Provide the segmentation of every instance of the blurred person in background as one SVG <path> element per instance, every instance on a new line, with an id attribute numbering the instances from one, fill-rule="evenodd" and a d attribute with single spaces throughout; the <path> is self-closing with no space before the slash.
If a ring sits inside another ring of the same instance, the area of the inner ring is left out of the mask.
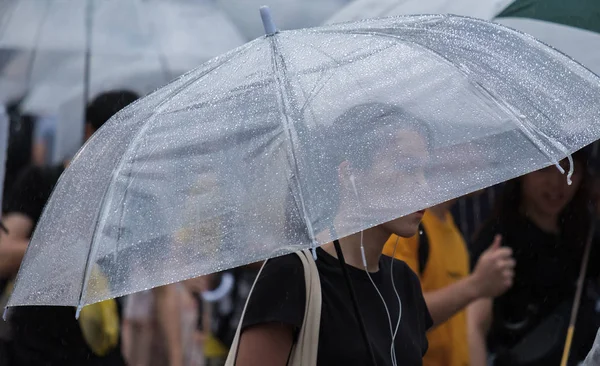
<path id="1" fill-rule="evenodd" d="M 33 142 L 32 159 L 33 164 L 40 166 L 51 165 L 53 160 L 53 155 L 54 151 L 57 119 L 52 116 L 43 116 L 36 119 Z"/>
<path id="2" fill-rule="evenodd" d="M 9 119 L 8 140 L 7 153 L 5 165 L 5 174 L 2 194 L 3 198 L 2 201 L 4 206 L 9 193 L 20 171 L 30 164 L 31 154 L 31 148 L 33 129 L 33 119 L 21 114 L 20 107 L 21 100 L 16 100 L 9 103 L 6 107 L 6 112 Z M 3 354 L 7 353 L 7 346 L 10 337 L 9 333 L 8 324 L 2 319 L 0 319 L 0 364 L 4 364 Z M 9 276 L 0 275 L 0 307 L 4 308 L 8 300 L 8 287 L 10 280 Z M 1 230 L 6 230 L 2 225 Z M 4 212 L 4 207 L 2 207 L 2 212 Z"/>
<path id="3" fill-rule="evenodd" d="M 124 363 L 118 343 L 114 346 L 102 351 L 102 355 L 98 355 L 93 351 L 96 345 L 90 343 L 90 339 L 84 337 L 81 325 L 85 318 L 83 309 L 79 321 L 75 319 L 75 309 L 70 307 L 29 306 L 10 309 L 8 321 L 10 329 L 10 348 L 11 365 L 123 365 Z M 9 231 L 0 233 L 0 276 L 13 279 L 16 275 L 31 236 L 54 187 L 69 161 L 46 167 L 31 166 L 25 169 L 16 180 L 7 198 L 2 222 Z M 114 114 L 138 98 L 136 94 L 126 91 L 114 91 L 98 95 L 86 109 L 86 118 L 85 135 L 86 140 Z M 107 308 L 113 310 L 112 318 L 117 320 L 119 308 L 113 300 L 109 300 Z"/>
<path id="4" fill-rule="evenodd" d="M 5 178 L 3 193 L 5 203 L 7 195 L 21 171 L 31 163 L 31 155 L 34 125 L 34 120 L 32 116 L 22 114 L 20 108 L 21 100 L 8 103 L 6 110 L 9 117 L 9 137 L 7 155 Z"/>
<path id="5" fill-rule="evenodd" d="M 578 277 L 581 269 L 583 255 L 590 233 L 593 215 L 589 207 L 591 203 L 588 186 L 587 153 L 582 150 L 573 155 L 575 168 L 571 186 L 567 184 L 566 176 L 560 173 L 555 166 L 548 167 L 507 182 L 492 217 L 481 229 L 474 242 L 473 263 L 486 251 L 491 240 L 498 234 L 502 235 L 503 245 L 512 249 L 516 264 L 514 286 L 503 295 L 495 299 L 479 299 L 468 308 L 469 330 L 469 345 L 474 366 L 487 365 L 488 353 L 493 354 L 494 365 L 524 366 L 559 365 L 561 360 Z M 600 318 L 596 308 L 598 275 L 600 271 L 597 240 L 592 236 L 593 244 L 586 275 L 587 281 L 582 296 L 568 365 L 575 365 L 584 358 L 591 347 Z M 568 171 L 569 163 L 565 160 L 560 163 Z"/>
<path id="6" fill-rule="evenodd" d="M 220 273 L 207 276 L 210 291 L 203 294 L 204 323 L 202 325 L 206 335 L 204 346 L 204 353 L 207 366 L 220 366 L 224 365 L 234 338 L 246 301 L 263 262 L 260 262 L 236 268 Z"/>
<path id="7" fill-rule="evenodd" d="M 124 311 L 123 334 L 123 350 L 128 366 L 166 366 L 173 365 L 202 366 L 204 362 L 201 348 L 202 344 L 198 342 L 195 328 L 200 315 L 198 303 L 192 294 L 188 282 L 200 281 L 197 278 L 187 281 L 161 287 L 129 295 L 126 299 Z M 171 332 L 170 336 L 165 332 Z M 166 324 L 165 320 L 171 323 Z"/>
<path id="8" fill-rule="evenodd" d="M 466 307 L 477 298 L 498 296 L 506 291 L 512 284 L 515 264 L 509 248 L 500 248 L 501 237 L 496 237 L 490 249 L 481 256 L 474 271 L 470 274 L 470 261 L 465 241 L 454 221 L 450 210 L 458 198 L 429 208 L 423 217 L 419 234 L 409 238 L 401 238 L 393 234 L 385 245 L 383 253 L 406 262 L 419 277 L 428 309 L 435 323 L 437 319 L 449 319 L 427 332 L 429 347 L 423 359 L 423 366 L 470 366 L 469 351 L 467 341 L 467 326 Z"/>

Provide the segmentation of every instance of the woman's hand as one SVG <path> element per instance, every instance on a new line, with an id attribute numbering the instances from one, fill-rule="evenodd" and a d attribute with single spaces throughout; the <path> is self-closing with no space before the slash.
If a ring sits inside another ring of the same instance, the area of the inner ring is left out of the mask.
<path id="1" fill-rule="evenodd" d="M 476 285 L 477 298 L 496 297 L 502 294 L 510 288 L 513 284 L 515 261 L 512 256 L 512 251 L 510 248 L 501 246 L 501 237 L 497 234 L 493 243 L 480 257 L 476 265 L 472 275 Z"/>

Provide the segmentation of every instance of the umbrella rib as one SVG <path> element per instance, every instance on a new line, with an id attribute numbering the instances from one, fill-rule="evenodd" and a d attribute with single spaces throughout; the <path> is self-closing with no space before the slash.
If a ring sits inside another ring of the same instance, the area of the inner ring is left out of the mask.
<path id="1" fill-rule="evenodd" d="M 513 117 L 515 124 L 520 130 L 532 143 L 541 152 L 554 164 L 558 166 L 558 160 L 554 158 L 545 144 L 540 139 L 540 137 L 546 140 L 550 145 L 564 154 L 568 155 L 566 147 L 556 140 L 547 135 L 533 125 L 513 106 L 504 99 L 482 84 L 468 75 L 462 67 L 456 64 L 445 56 L 440 53 L 413 40 L 409 40 L 404 38 L 383 32 L 371 31 L 351 31 L 350 33 L 366 35 L 377 35 L 394 39 L 414 45 L 428 52 L 444 61 L 458 71 L 461 75 L 484 95 L 485 95 L 493 102 Z"/>
<path id="2" fill-rule="evenodd" d="M 152 121 L 162 112 L 161 108 L 163 108 L 174 98 L 191 85 L 197 82 L 211 72 L 227 64 L 234 58 L 235 54 L 230 54 L 229 57 L 213 67 L 205 71 L 197 77 L 189 80 L 178 88 L 174 90 L 162 101 L 148 118 L 147 122 L 144 125 L 135 135 L 132 139 L 130 144 L 119 158 L 116 171 L 118 171 L 124 164 L 126 152 L 129 151 L 129 147 L 137 141 L 137 137 L 147 130 Z M 81 310 L 84 305 L 82 301 L 87 289 L 87 283 L 91 274 L 91 263 L 90 259 L 94 257 L 96 252 L 95 244 L 98 233 L 99 221 L 97 218 L 92 234 L 92 242 L 85 266 L 84 271 L 84 275 L 81 287 L 76 313 L 77 318 Z M 117 175 L 113 174 L 110 182 L 107 186 L 97 213 L 96 217 L 99 218 L 106 215 L 106 210 L 105 203 L 109 192 L 114 185 L 114 181 Z M 133 105 L 138 103 L 134 101 Z M 124 215 L 122 210 L 121 215 Z M 132 106 L 126 107 L 131 108 Z M 126 194 L 127 189 L 124 194 Z"/>
<path id="3" fill-rule="evenodd" d="M 323 71 L 317 83 L 313 87 L 307 97 L 305 90 L 301 89 L 305 96 L 306 100 L 300 109 L 301 114 L 305 110 L 306 106 L 319 94 L 321 90 L 325 87 L 327 80 L 328 81 L 333 77 L 333 73 L 330 73 L 329 78 L 328 76 L 326 82 L 322 82 L 325 77 L 325 71 Z M 334 64 L 338 67 L 342 65 L 339 60 L 332 56 L 326 52 L 312 45 L 308 45 L 302 42 L 296 42 L 304 46 L 308 46 L 332 60 Z"/>
<path id="4" fill-rule="evenodd" d="M 164 82 L 167 83 L 171 80 L 172 76 L 170 71 L 169 64 L 158 35 L 157 36 L 156 28 L 153 17 L 149 17 L 148 26 L 150 37 L 155 41 L 156 47 L 156 52 L 157 56 L 161 69 L 164 78 Z M 140 13 L 140 7 L 144 6 L 147 7 L 153 6 L 149 4 L 141 5 L 136 2 L 135 1 L 134 5 L 137 9 L 138 20 L 138 24 L 141 24 Z M 147 8 L 144 9 L 147 10 Z"/>
<path id="5" fill-rule="evenodd" d="M 286 66 L 283 57 L 279 57 L 280 65 L 278 61 L 277 46 L 277 36 L 269 37 L 272 55 L 271 58 L 273 70 L 278 91 L 278 98 L 283 118 L 281 118 L 289 143 L 289 149 L 292 161 L 291 163 L 294 175 L 296 179 L 292 179 L 297 182 L 298 196 L 294 195 L 294 200 L 299 199 L 300 206 L 311 243 L 311 249 L 316 260 L 316 252 L 317 242 L 312 224 L 309 217 L 300 180 L 299 168 L 293 141 L 292 123 L 290 120 L 292 111 L 288 111 L 286 107 L 286 101 L 291 104 L 293 101 L 286 93 L 285 79 L 286 75 Z M 293 105 L 288 108 L 293 110 Z"/>
<path id="6" fill-rule="evenodd" d="M 9 1 L 0 6 L 0 39 L 2 38 L 7 28 L 12 15 L 16 10 L 17 5 L 16 1 Z"/>
<path id="7" fill-rule="evenodd" d="M 330 58 L 336 66 L 344 66 L 360 60 L 363 60 L 373 55 L 373 53 L 363 55 L 359 55 L 348 60 L 337 60 L 321 50 L 321 52 L 326 56 Z M 304 75 L 321 71 L 321 69 L 326 66 L 320 65 L 296 72 L 294 75 Z M 247 92 L 248 88 L 258 87 L 262 88 L 265 84 L 264 80 L 260 80 L 251 83 L 244 87 L 239 89 L 239 91 L 246 92 Z M 209 104 L 206 102 L 198 102 L 184 107 L 172 109 L 168 113 L 176 112 L 197 106 L 200 106 L 204 104 Z M 230 93 L 215 100 L 220 102 L 237 98 L 237 95 L 230 95 Z M 377 52 L 381 52 L 390 48 L 391 46 L 375 50 Z M 304 106 L 297 110 L 304 110 Z M 231 91 L 238 91 L 238 90 L 234 89 Z M 271 82 L 269 79 L 266 82 Z M 326 64 L 328 67 L 330 64 Z M 277 83 L 277 80 L 273 81 Z"/>
<path id="8" fill-rule="evenodd" d="M 32 84 L 31 78 L 32 80 L 33 67 L 37 53 L 39 40 L 42 34 L 43 27 L 45 23 L 48 16 L 50 6 L 51 6 L 49 2 L 46 2 L 46 9 L 42 18 L 40 26 L 37 30 L 35 37 L 35 48 L 31 52 L 29 63 L 27 69 L 27 74 L 26 79 L 27 77 L 26 85 L 27 89 L 31 89 Z M 29 93 L 29 91 L 26 92 Z"/>

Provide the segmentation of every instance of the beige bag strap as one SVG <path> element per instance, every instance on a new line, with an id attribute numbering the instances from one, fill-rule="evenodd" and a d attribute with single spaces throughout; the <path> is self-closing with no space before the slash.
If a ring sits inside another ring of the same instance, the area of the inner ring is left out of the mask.
<path id="1" fill-rule="evenodd" d="M 289 364 L 289 366 L 305 366 L 316 365 L 318 349 L 322 298 L 319 274 L 314 260 L 312 254 L 309 250 L 304 250 L 296 253 L 300 258 L 303 265 L 306 291 L 305 314 L 302 326 L 299 333 L 297 341 L 292 348 Z M 239 344 L 241 328 L 249 301 L 255 286 L 266 263 L 265 261 L 253 285 L 247 300 L 233 341 L 226 361 L 225 366 L 235 366 Z"/>

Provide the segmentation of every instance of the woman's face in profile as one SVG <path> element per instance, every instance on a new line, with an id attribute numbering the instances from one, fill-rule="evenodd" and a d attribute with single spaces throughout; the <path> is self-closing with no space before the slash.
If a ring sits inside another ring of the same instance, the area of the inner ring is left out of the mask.
<path id="1" fill-rule="evenodd" d="M 401 130 L 396 132 L 395 136 L 383 146 L 376 154 L 370 168 L 361 173 L 361 177 L 357 179 L 357 184 L 364 184 L 369 186 L 368 192 L 374 195 L 371 199 L 364 200 L 376 209 L 383 208 L 397 211 L 401 206 L 403 202 L 420 197 L 427 185 L 424 172 L 428 157 L 427 143 L 420 132 L 409 130 Z M 416 234 L 423 212 L 416 212 L 388 222 L 382 225 L 391 233 L 405 237 L 409 237 Z"/>
<path id="2" fill-rule="evenodd" d="M 582 170 L 584 165 L 575 160 L 575 169 L 572 178 L 572 184 L 568 186 L 566 175 L 561 173 L 554 165 L 528 174 L 522 177 L 522 189 L 521 189 L 523 209 L 530 212 L 535 212 L 541 214 L 554 216 L 560 214 L 573 198 L 581 184 L 583 176 Z M 565 160 L 560 163 L 567 172 L 569 167 Z"/>

